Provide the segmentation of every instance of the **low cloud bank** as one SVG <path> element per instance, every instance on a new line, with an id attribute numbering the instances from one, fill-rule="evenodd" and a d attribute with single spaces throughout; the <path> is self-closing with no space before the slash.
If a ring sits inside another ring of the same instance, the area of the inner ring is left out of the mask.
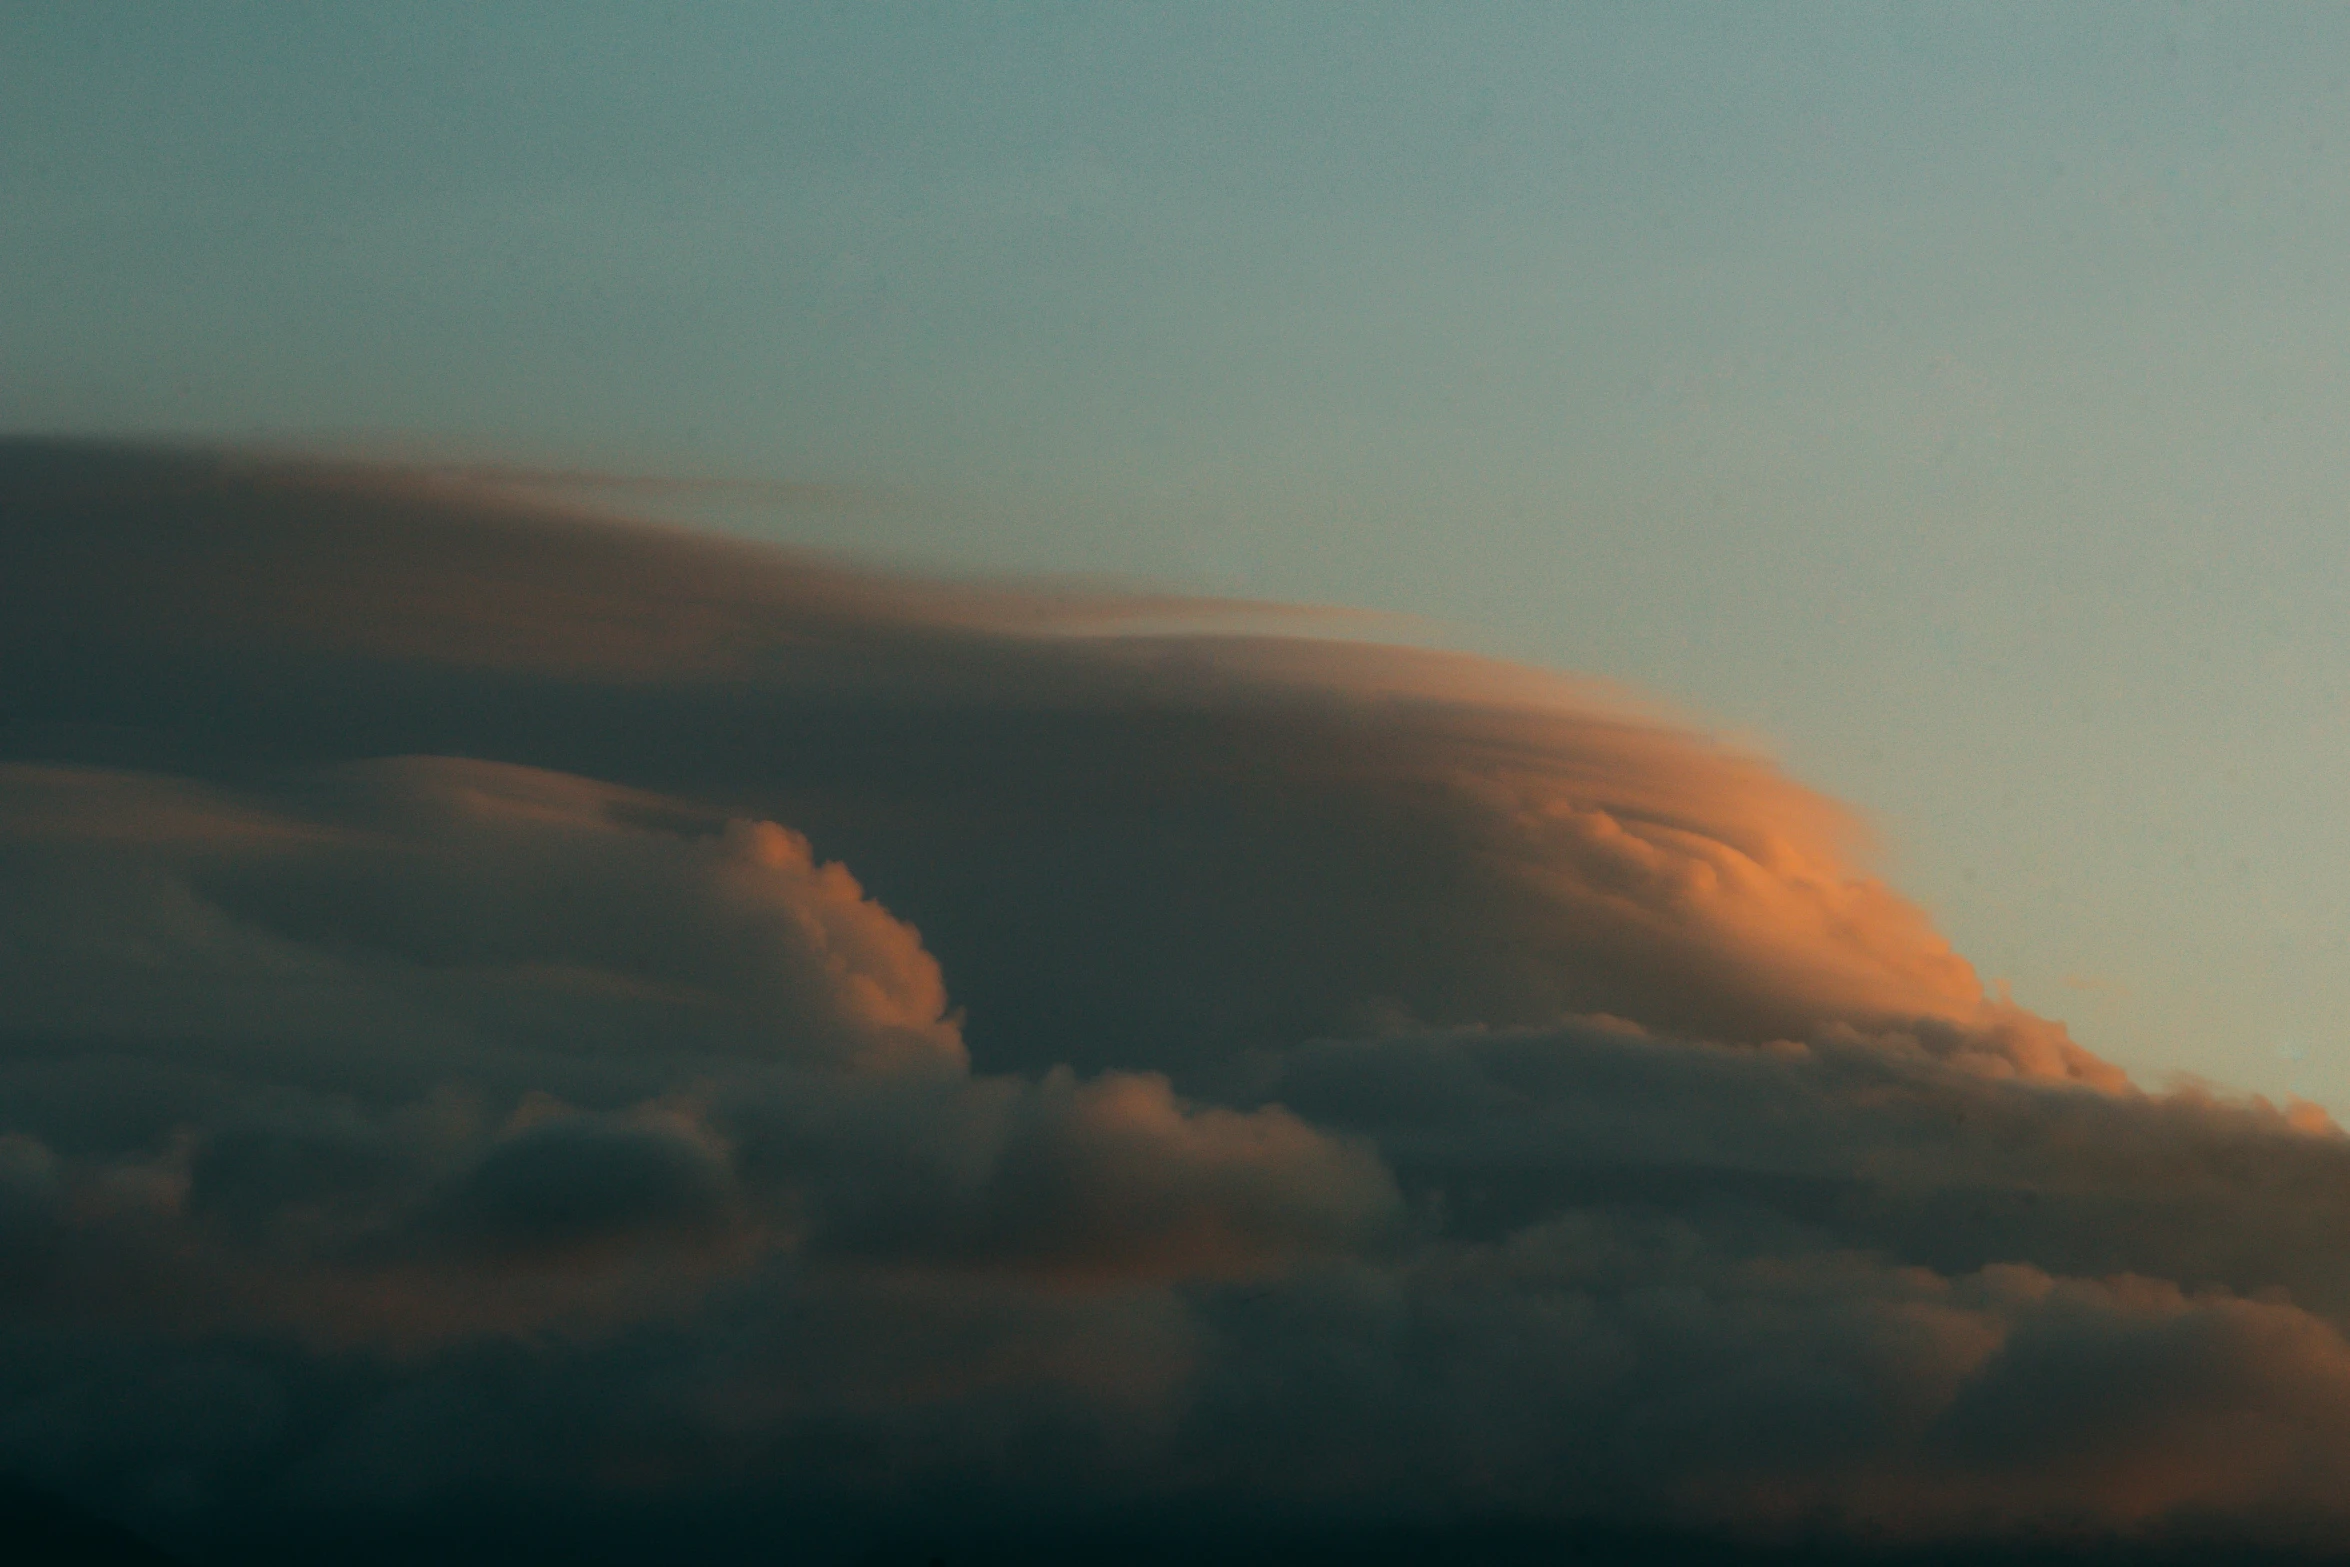
<path id="1" fill-rule="evenodd" d="M 2047 1020 L 1991 996 L 1919 911 L 1866 873 L 1846 814 L 1753 758 L 1553 680 L 1448 656 L 1280 638 L 1102 632 L 1169 603 L 921 583 L 552 510 L 434 476 L 20 441 L 0 449 L 0 922 L 0 1466 L 200 1555 L 638 1560 L 655 1548 L 855 1555 L 894 1542 L 1343 1539 L 1591 1541 L 1693 1523 L 1724 1549 L 2319 1548 L 2350 1539 L 2349 1145 L 2310 1107 L 2143 1094 Z"/>

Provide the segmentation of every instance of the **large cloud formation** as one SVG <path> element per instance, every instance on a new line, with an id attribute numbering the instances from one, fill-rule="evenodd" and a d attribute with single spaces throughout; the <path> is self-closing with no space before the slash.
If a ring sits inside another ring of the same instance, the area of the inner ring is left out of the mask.
<path id="1" fill-rule="evenodd" d="M 0 1467 L 200 1558 L 470 1561 L 1194 1554 L 1717 1556 L 1979 1550 L 2319 1551 L 2350 1538 L 2350 1146 L 2310 1107 L 2151 1094 L 1981 983 L 1917 910 L 1861 870 L 1850 820 L 1760 761 L 1559 681 L 1440 655 L 1290 638 L 1104 630 L 1185 612 L 1169 602 L 920 582 L 546 508 L 467 477 L 20 441 L 0 450 Z"/>

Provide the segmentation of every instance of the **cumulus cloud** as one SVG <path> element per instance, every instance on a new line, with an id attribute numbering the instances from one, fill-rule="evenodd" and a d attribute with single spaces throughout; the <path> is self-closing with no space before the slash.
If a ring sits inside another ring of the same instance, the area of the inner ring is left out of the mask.
<path id="1" fill-rule="evenodd" d="M 1640 1530 L 1697 1525 L 1718 1550 L 2321 1546 L 2350 1534 L 2350 1280 L 2332 1243 L 2350 1217 L 2350 1146 L 2311 1108 L 2141 1092 L 2049 1021 L 1990 995 L 1919 910 L 1871 875 L 1852 818 L 1763 762 L 1584 685 L 1455 657 L 1323 640 L 1165 631 L 1180 603 L 1007 585 L 936 585 L 569 512 L 438 475 L 19 441 L 0 454 L 0 1184 L 0 1465 L 199 1553 L 634 1560 L 683 1537 L 699 1552 L 1038 1549 L 1422 1540 L 1431 1549 L 1662 1549 Z"/>

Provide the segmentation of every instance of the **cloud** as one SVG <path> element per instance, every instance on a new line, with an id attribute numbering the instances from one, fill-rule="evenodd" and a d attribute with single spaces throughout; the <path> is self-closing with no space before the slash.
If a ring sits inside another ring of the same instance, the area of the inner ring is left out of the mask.
<path id="1" fill-rule="evenodd" d="M 889 1541 L 995 1541 L 1007 1554 L 1163 1542 L 1519 1539 L 1536 1552 L 1695 1524 L 1725 1551 L 2324 1546 L 2350 1532 L 2350 1279 L 2334 1244 L 2350 1214 L 2350 1145 L 2309 1107 L 2140 1091 L 2046 1020 L 1990 994 L 1918 909 L 1871 875 L 1853 819 L 1763 762 L 1594 687 L 1445 654 L 1262 635 L 1169 635 L 1166 600 L 915 582 L 560 510 L 439 475 L 20 441 L 1 447 L 0 1003 L 0 1465 L 204 1555 L 638 1559 L 666 1547 L 850 1558 Z"/>
<path id="2" fill-rule="evenodd" d="M 731 1181 L 723 1150 L 680 1128 L 634 1124 L 626 1118 L 559 1116 L 540 1119 L 492 1145 L 454 1187 L 429 1209 L 424 1222 L 462 1247 L 493 1259 L 559 1259 L 598 1247 L 642 1241 L 691 1247 L 730 1228 Z"/>
<path id="3" fill-rule="evenodd" d="M 580 1326 L 689 1301 L 727 1271 L 795 1250 L 1082 1277 L 1242 1274 L 1375 1226 L 1394 1196 L 1369 1153 L 1337 1145 L 1278 1109 L 1190 1107 L 1156 1074 L 972 1079 L 938 969 L 914 933 L 789 830 L 566 776 L 474 760 L 401 758 L 303 771 L 233 791 L 165 777 L 19 764 L 0 769 L 0 846 L 12 893 L 0 977 L 12 1002 L 0 1027 L 0 1092 L 39 1121 L 20 1163 L 47 1171 L 64 1154 L 107 1260 L 172 1277 L 171 1312 L 270 1317 L 297 1331 L 413 1346 L 489 1327 Z M 49 1296 L 59 1312 L 106 1308 L 109 1280 L 59 1266 Z M 578 1297 L 548 1272 L 615 1275 Z"/>
<path id="4" fill-rule="evenodd" d="M 1749 757 L 1636 714 L 1577 703 L 1570 688 L 1449 656 L 1257 638 L 1030 635 L 1057 607 L 1003 590 L 931 589 L 721 544 L 378 480 L 203 459 L 38 448 L 13 454 L 12 571 L 0 590 L 0 649 L 31 675 L 10 716 L 18 752 L 233 778 L 260 760 L 319 763 L 413 753 L 494 758 L 684 798 L 804 832 L 917 929 L 956 981 L 982 1061 L 1030 1069 L 1142 1065 L 1208 1086 L 1235 1054 L 1387 1015 L 1433 1022 L 1533 1023 L 1590 1011 L 1754 1043 L 1841 1023 L 1947 1023 L 1949 1046 L 2020 1072 L 2118 1079 L 2044 1022 L 1986 1002 L 1972 972 L 1915 909 L 1851 866 L 1844 813 Z"/>

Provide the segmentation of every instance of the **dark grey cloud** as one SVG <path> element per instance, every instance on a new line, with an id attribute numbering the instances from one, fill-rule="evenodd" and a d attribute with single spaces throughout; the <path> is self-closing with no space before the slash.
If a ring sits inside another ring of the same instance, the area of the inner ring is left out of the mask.
<path id="1" fill-rule="evenodd" d="M 1181 616 L 1166 600 L 923 583 L 564 512 L 434 475 L 20 441 L 0 452 L 0 1466 L 198 1556 L 627 1561 L 668 1554 L 1165 1551 L 1647 1553 L 2322 1549 L 2350 1534 L 2350 1283 L 2334 1244 L 2350 1214 L 2350 1145 L 2309 1108 L 2140 1092 L 2047 1021 L 1989 995 L 1919 912 L 1867 873 L 1852 821 L 1762 762 L 1569 683 L 1440 655 L 1273 637 L 1104 630 Z"/>

